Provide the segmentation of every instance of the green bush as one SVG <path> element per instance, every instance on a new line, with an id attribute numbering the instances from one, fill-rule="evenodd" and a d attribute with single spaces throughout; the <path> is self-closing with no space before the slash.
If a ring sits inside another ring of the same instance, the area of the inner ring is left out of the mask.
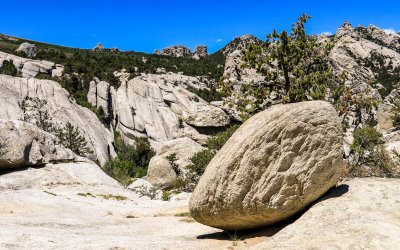
<path id="1" fill-rule="evenodd" d="M 0 74 L 3 74 L 12 76 L 16 76 L 18 75 L 18 71 L 16 67 L 14 66 L 13 60 L 7 61 L 6 59 L 3 63 L 3 65 L 0 69 Z"/>
<path id="2" fill-rule="evenodd" d="M 387 152 L 383 146 L 384 142 L 382 138 L 382 134 L 378 132 L 375 128 L 368 127 L 363 129 L 358 128 L 353 132 L 354 140 L 351 146 L 352 156 L 349 173 L 353 176 L 363 177 L 368 176 L 391 177 L 395 177 L 400 176 L 397 169 L 399 162 Z M 394 151 L 395 156 L 399 154 Z"/>
<path id="3" fill-rule="evenodd" d="M 134 178 L 139 178 L 143 177 L 147 175 L 147 169 L 151 158 L 155 155 L 155 151 L 151 147 L 150 143 L 147 138 L 142 137 L 138 138 L 135 138 L 135 142 L 134 145 L 129 145 L 124 142 L 120 136 L 119 132 L 115 131 L 114 135 L 115 145 L 117 153 L 117 157 L 108 161 L 104 167 L 104 171 L 109 175 L 118 181 L 122 184 L 126 186 L 132 182 Z"/>
<path id="4" fill-rule="evenodd" d="M 192 182 L 197 182 L 204 172 L 207 166 L 212 159 L 215 155 L 224 145 L 232 135 L 239 127 L 239 125 L 234 125 L 223 131 L 218 133 L 214 136 L 208 138 L 206 142 L 206 149 L 201 151 L 197 153 L 192 157 L 190 159 L 191 163 L 186 167 L 191 175 L 190 178 Z"/>
<path id="5" fill-rule="evenodd" d="M 194 93 L 204 100 L 208 102 L 217 101 L 222 101 L 223 99 L 223 95 L 219 92 L 217 91 L 215 86 L 212 86 L 208 89 L 197 89 L 190 87 L 187 88 L 190 92 Z"/>
<path id="6" fill-rule="evenodd" d="M 74 153 L 80 156 L 86 156 L 87 154 L 91 154 L 94 152 L 87 146 L 87 142 L 85 138 L 80 133 L 77 127 L 75 127 L 70 123 L 68 122 L 65 126 L 64 128 L 60 129 L 56 132 L 56 134 L 60 140 L 64 147 L 71 149 Z"/>

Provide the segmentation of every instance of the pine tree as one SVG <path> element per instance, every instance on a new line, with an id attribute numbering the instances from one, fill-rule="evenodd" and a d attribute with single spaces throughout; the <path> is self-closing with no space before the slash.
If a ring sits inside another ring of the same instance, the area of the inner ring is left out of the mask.
<path id="1" fill-rule="evenodd" d="M 80 156 L 85 156 L 86 154 L 90 154 L 94 152 L 87 146 L 87 142 L 85 138 L 81 135 L 77 127 L 74 127 L 72 124 L 68 122 L 63 129 L 59 129 L 58 133 L 58 136 L 62 143 L 65 147 L 70 149 L 75 153 Z"/>
<path id="2" fill-rule="evenodd" d="M 241 84 L 240 92 L 235 94 L 232 83 L 221 82 L 221 89 L 225 95 L 236 95 L 234 99 L 239 100 L 234 103 L 239 110 L 246 114 L 251 115 L 263 110 L 270 105 L 269 101 L 271 98 L 280 100 L 283 103 L 288 103 L 305 101 L 310 100 L 322 100 L 326 98 L 329 90 L 333 91 L 338 85 L 334 84 L 343 80 L 343 76 L 338 77 L 334 75 L 329 65 L 328 55 L 334 45 L 334 39 L 329 39 L 324 43 L 318 43 L 316 38 L 307 35 L 305 29 L 305 25 L 310 16 L 303 14 L 293 26 L 292 30 L 290 34 L 284 30 L 279 34 L 275 29 L 271 34 L 267 34 L 267 39 L 263 45 L 250 45 L 247 50 L 243 50 L 244 56 L 244 62 L 241 67 L 253 68 L 265 77 L 264 81 L 255 83 Z"/>

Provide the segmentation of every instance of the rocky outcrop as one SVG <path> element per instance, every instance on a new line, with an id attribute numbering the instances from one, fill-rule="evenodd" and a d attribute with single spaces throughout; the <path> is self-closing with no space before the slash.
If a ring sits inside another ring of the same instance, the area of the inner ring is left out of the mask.
<path id="1" fill-rule="evenodd" d="M 252 35 L 245 35 L 237 37 L 223 48 L 217 52 L 221 52 L 226 56 L 236 51 L 239 51 L 247 49 L 250 44 L 260 45 L 264 42 L 263 41 Z"/>
<path id="2" fill-rule="evenodd" d="M 316 101 L 284 105 L 276 105 L 267 110 L 257 114 L 245 122 L 232 136 L 224 146 L 211 161 L 205 171 L 190 200 L 190 211 L 193 218 L 199 222 L 206 225 L 226 230 L 234 230 L 266 226 L 288 218 L 303 209 L 322 195 L 338 182 L 342 166 L 343 144 L 341 123 L 333 106 L 327 102 Z"/>
<path id="3" fill-rule="evenodd" d="M 159 149 L 164 142 L 182 137 L 189 137 L 201 143 L 205 141 L 205 137 L 200 134 L 196 131 L 195 127 L 224 127 L 230 123 L 230 118 L 223 110 L 208 103 L 186 89 L 189 86 L 193 88 L 206 88 L 206 84 L 202 83 L 196 78 L 173 73 L 166 74 L 144 74 L 134 78 L 127 83 L 123 83 L 112 97 L 113 101 L 113 110 L 116 129 L 121 132 L 124 139 L 129 142 L 136 136 L 148 136 L 154 148 Z"/>
<path id="4" fill-rule="evenodd" d="M 152 158 L 149 165 L 148 172 L 146 178 L 150 183 L 161 188 L 172 188 L 179 174 L 186 172 L 186 167 L 191 163 L 189 159 L 195 154 L 200 151 L 204 149 L 202 146 L 191 139 L 186 137 L 184 138 L 180 138 L 173 140 L 167 142 L 162 145 L 156 156 Z M 175 154 L 177 159 L 175 163 L 179 169 L 174 169 L 168 158 L 170 155 Z"/>
<path id="5" fill-rule="evenodd" d="M 61 126 L 69 122 L 74 126 L 77 127 L 88 143 L 88 146 L 94 151 L 93 155 L 89 157 L 100 162 L 100 164 L 104 164 L 109 159 L 109 155 L 115 155 L 112 144 L 113 140 L 113 136 L 98 119 L 96 115 L 88 109 L 76 104 L 70 97 L 68 92 L 64 89 L 56 82 L 48 80 L 40 80 L 32 78 L 27 79 L 25 78 L 12 77 L 4 75 L 0 75 L 0 87 L 2 91 L 0 93 L 0 119 L 11 120 L 25 120 L 27 110 L 24 109 L 22 103 L 29 98 L 43 100 L 47 102 L 43 109 L 47 111 L 52 122 Z"/>
<path id="6" fill-rule="evenodd" d="M 103 43 L 99 43 L 91 50 L 94 51 L 103 51 L 104 49 L 103 45 L 101 44 Z"/>
<path id="7" fill-rule="evenodd" d="M 242 64 L 244 63 L 243 59 L 242 59 L 244 55 L 242 51 L 241 50 L 237 50 L 231 53 L 229 53 L 226 57 L 226 61 L 224 70 L 224 74 L 223 76 L 228 80 L 234 82 L 243 82 L 248 83 L 253 81 L 255 82 L 264 81 L 265 77 L 258 73 L 257 73 L 256 69 L 243 67 Z"/>
<path id="8" fill-rule="evenodd" d="M 2 120 L 0 118 L 0 140 L 2 144 L 0 151 L 0 168 L 14 168 L 28 166 L 40 166 L 50 162 L 71 161 L 76 160 L 77 157 L 71 150 L 64 148 L 58 138 L 51 134 L 44 131 L 29 123 L 15 120 L 14 121 Z"/>
<path id="9" fill-rule="evenodd" d="M 192 53 L 190 49 L 184 46 L 180 45 L 176 46 L 172 46 L 162 49 L 162 51 L 156 49 L 153 54 L 158 55 L 162 55 L 175 57 L 192 58 L 193 58 L 197 60 L 208 55 L 207 48 L 208 47 L 204 45 L 200 45 L 196 47 L 193 53 Z"/>
<path id="10" fill-rule="evenodd" d="M 354 248 L 367 249 L 392 249 L 400 244 L 400 238 L 392 232 L 400 232 L 400 224 L 397 207 L 400 200 L 400 196 L 398 191 L 400 188 L 400 181 L 395 179 L 363 178 L 365 179 L 354 179 L 341 186 L 332 190 L 315 204 L 295 221 L 277 232 L 273 236 L 254 246 L 252 249 L 350 249 Z"/>
<path id="11" fill-rule="evenodd" d="M 60 77 L 64 69 L 63 65 L 57 64 L 53 62 L 41 60 L 34 60 L 26 58 L 19 57 L 11 54 L 5 53 L 0 51 L 0 65 L 4 65 L 4 61 L 11 61 L 12 59 L 14 65 L 17 69 L 17 70 L 21 72 L 22 77 L 35 77 L 38 73 L 42 73 L 47 74 L 53 77 Z"/>
<path id="12" fill-rule="evenodd" d="M 22 52 L 26 54 L 26 56 L 27 56 L 31 58 L 36 56 L 38 51 L 37 47 L 33 44 L 27 43 L 22 43 L 16 51 L 17 52 Z"/>
<path id="13" fill-rule="evenodd" d="M 193 53 L 193 58 L 198 60 L 199 59 L 208 55 L 207 48 L 208 47 L 204 45 L 200 45 L 196 47 Z"/>
<path id="14" fill-rule="evenodd" d="M 180 45 L 176 46 L 172 46 L 162 49 L 162 52 L 157 54 L 163 55 L 175 57 L 191 57 L 192 55 L 191 50 L 188 48 L 184 46 Z M 157 52 L 156 50 L 155 52 Z"/>

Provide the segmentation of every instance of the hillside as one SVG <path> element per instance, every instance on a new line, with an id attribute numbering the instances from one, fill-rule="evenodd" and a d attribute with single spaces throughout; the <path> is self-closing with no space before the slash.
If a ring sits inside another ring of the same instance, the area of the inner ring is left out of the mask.
<path id="1" fill-rule="evenodd" d="M 396 208 L 399 198 L 400 156 L 400 34 L 388 34 L 374 25 L 355 28 L 345 21 L 334 35 L 305 35 L 304 27 L 300 27 L 300 36 L 281 36 L 290 40 L 292 51 L 281 45 L 283 39 L 278 36 L 272 42 L 266 43 L 251 35 L 237 37 L 214 54 L 208 55 L 206 46 L 199 46 L 196 53 L 192 53 L 182 46 L 173 46 L 151 54 L 102 48 L 101 44 L 90 50 L 53 45 L 0 34 L 0 170 L 0 214 L 5 216 L 0 225 L 6 236 L 0 238 L 0 248 L 90 248 L 164 249 L 255 248 L 347 248 L 357 246 L 364 248 L 389 248 L 398 243 L 394 233 L 400 230 Z M 288 51 L 298 57 L 278 58 Z M 285 72 L 283 62 L 294 66 Z M 307 230 L 311 232 L 310 241 L 304 239 Z"/>

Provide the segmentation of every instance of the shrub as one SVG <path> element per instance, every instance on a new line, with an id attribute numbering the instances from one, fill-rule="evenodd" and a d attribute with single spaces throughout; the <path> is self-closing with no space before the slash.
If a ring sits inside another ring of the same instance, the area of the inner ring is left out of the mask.
<path id="1" fill-rule="evenodd" d="M 191 92 L 194 93 L 204 100 L 208 102 L 217 101 L 222 101 L 223 99 L 223 95 L 219 92 L 217 90 L 215 86 L 212 86 L 208 89 L 196 89 L 189 86 L 189 87 L 186 88 Z M 197 100 L 194 101 L 198 102 L 198 97 Z"/>
<path id="2" fill-rule="evenodd" d="M 115 146 L 117 154 L 117 157 L 108 161 L 103 168 L 106 173 L 121 183 L 122 185 L 127 186 L 132 182 L 134 178 L 139 178 L 143 177 L 147 175 L 147 169 L 151 158 L 155 155 L 155 151 L 151 147 L 150 143 L 147 138 L 140 137 L 135 139 L 134 145 L 129 145 L 124 142 L 120 136 L 119 132 L 115 131 L 114 134 Z"/>
<path id="3" fill-rule="evenodd" d="M 363 129 L 358 128 L 353 133 L 354 139 L 353 143 L 350 147 L 353 155 L 352 157 L 349 171 L 352 176 L 370 176 L 391 177 L 398 176 L 398 170 L 396 169 L 399 164 L 398 160 L 391 156 L 385 149 L 383 145 L 382 134 L 378 132 L 375 128 L 368 127 Z M 394 151 L 395 157 L 399 154 Z"/>
<path id="4" fill-rule="evenodd" d="M 171 166 L 176 174 L 176 175 L 180 175 L 181 173 L 181 171 L 177 163 L 176 162 L 178 159 L 176 155 L 176 153 L 174 153 L 172 154 L 168 156 L 167 157 L 168 161 L 169 160 Z"/>
<path id="5" fill-rule="evenodd" d="M 71 149 L 75 154 L 85 157 L 87 154 L 91 154 L 94 152 L 87 146 L 87 142 L 86 140 L 80 133 L 77 127 L 75 127 L 70 123 L 68 122 L 63 129 L 59 129 L 56 133 L 59 138 L 64 147 Z"/>
<path id="6" fill-rule="evenodd" d="M 16 67 L 14 66 L 13 60 L 7 61 L 6 59 L 3 63 L 3 65 L 0 69 L 0 74 L 3 74 L 12 76 L 16 76 L 18 75 L 18 71 Z"/>
<path id="7" fill-rule="evenodd" d="M 171 198 L 171 192 L 167 190 L 164 190 L 162 193 L 162 195 L 161 200 L 165 201 L 169 201 Z"/>
<path id="8" fill-rule="evenodd" d="M 197 183 L 199 179 L 203 174 L 207 166 L 212 159 L 215 155 L 224 145 L 232 135 L 239 127 L 239 125 L 234 125 L 223 131 L 218 133 L 214 136 L 208 138 L 206 142 L 206 149 L 203 150 L 197 153 L 192 157 L 190 158 L 191 164 L 185 167 L 187 168 L 190 174 L 189 178 L 192 182 Z"/>

